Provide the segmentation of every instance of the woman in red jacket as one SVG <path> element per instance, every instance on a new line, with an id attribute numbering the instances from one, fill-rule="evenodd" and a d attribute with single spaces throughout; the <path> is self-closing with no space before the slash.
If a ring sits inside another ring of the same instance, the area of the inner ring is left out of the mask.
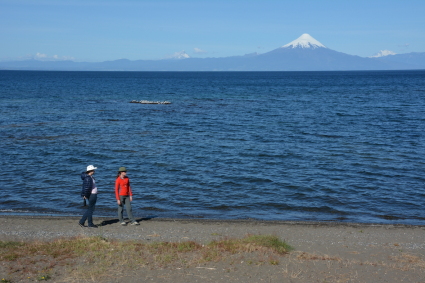
<path id="1" fill-rule="evenodd" d="M 128 224 L 123 220 L 123 205 L 125 205 L 128 217 L 132 225 L 140 225 L 134 218 L 132 214 L 132 210 L 131 205 L 133 195 L 131 189 L 130 183 L 130 179 L 126 175 L 127 171 L 125 167 L 120 167 L 118 173 L 115 183 L 115 193 L 118 206 L 118 215 L 120 224 L 124 226 Z"/>

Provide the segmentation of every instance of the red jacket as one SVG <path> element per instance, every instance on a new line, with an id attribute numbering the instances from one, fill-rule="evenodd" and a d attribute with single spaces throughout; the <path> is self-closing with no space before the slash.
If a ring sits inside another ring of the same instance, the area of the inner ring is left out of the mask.
<path id="1" fill-rule="evenodd" d="M 131 189 L 130 182 L 129 178 L 126 175 L 123 180 L 119 177 L 117 177 L 115 184 L 115 191 L 116 199 L 118 200 L 121 198 L 118 196 L 133 196 Z"/>

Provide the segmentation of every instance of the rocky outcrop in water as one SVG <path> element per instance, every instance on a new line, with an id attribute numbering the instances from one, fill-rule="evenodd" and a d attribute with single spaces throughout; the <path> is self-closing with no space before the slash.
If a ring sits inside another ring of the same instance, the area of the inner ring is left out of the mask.
<path id="1" fill-rule="evenodd" d="M 133 103 L 148 104 L 171 104 L 171 102 L 169 101 L 153 101 L 143 100 L 139 101 L 135 100 L 133 100 L 129 103 Z"/>

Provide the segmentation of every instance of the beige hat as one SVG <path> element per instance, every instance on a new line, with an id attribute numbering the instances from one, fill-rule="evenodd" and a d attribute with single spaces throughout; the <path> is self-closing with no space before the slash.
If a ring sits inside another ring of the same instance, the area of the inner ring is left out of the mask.
<path id="1" fill-rule="evenodd" d="M 93 166 L 94 165 L 89 165 L 88 167 L 87 165 L 87 168 L 86 172 L 95 170 L 98 168 Z"/>

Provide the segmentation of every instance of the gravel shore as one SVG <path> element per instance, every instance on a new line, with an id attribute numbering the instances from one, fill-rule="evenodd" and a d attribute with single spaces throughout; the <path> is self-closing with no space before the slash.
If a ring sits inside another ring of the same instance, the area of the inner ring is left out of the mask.
<path id="1" fill-rule="evenodd" d="M 192 240 L 202 244 L 225 238 L 242 238 L 248 234 L 261 235 L 274 235 L 285 241 L 296 250 L 283 257 L 277 266 L 264 265 L 252 266 L 241 262 L 229 268 L 225 263 L 212 263 L 206 266 L 174 270 L 170 269 L 154 270 L 142 268 L 122 278 L 120 282 L 286 282 L 425 282 L 425 226 L 364 224 L 295 222 L 255 221 L 243 220 L 231 221 L 180 219 L 141 219 L 139 226 L 121 226 L 115 218 L 95 218 L 95 223 L 100 225 L 98 229 L 78 227 L 78 218 L 68 217 L 46 217 L 0 216 L 0 241 L 28 241 L 33 240 L 44 241 L 79 236 L 101 236 L 108 239 L 151 241 L 162 241 L 179 242 Z"/>

